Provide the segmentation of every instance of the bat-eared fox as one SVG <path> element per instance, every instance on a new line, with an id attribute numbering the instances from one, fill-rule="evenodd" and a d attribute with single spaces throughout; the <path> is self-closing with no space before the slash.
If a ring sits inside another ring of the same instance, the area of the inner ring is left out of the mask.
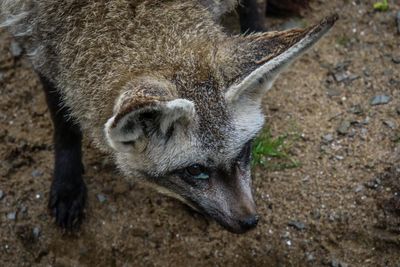
<path id="1" fill-rule="evenodd" d="M 327 17 L 317 24 L 304 29 L 237 35 L 228 34 L 218 23 L 221 15 L 235 8 L 236 0 L 0 0 L 1 26 L 8 29 L 23 47 L 43 85 L 54 126 L 54 141 L 55 159 L 54 174 L 50 192 L 49 207 L 58 225 L 65 228 L 73 228 L 81 223 L 87 194 L 87 188 L 82 177 L 83 169 L 81 147 L 82 133 L 86 134 L 94 145 L 114 159 L 119 170 L 129 179 L 136 179 L 184 202 L 203 214 L 215 220 L 231 232 L 242 233 L 255 227 L 259 219 L 252 193 L 250 165 L 251 143 L 264 124 L 261 100 L 281 71 L 320 39 L 335 23 L 337 15 Z"/>

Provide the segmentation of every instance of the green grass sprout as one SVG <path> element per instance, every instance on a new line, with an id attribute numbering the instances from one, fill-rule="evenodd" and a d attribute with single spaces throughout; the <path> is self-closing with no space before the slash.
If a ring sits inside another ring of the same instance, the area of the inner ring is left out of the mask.
<path id="1" fill-rule="evenodd" d="M 252 155 L 252 166 L 260 165 L 270 170 L 280 170 L 290 168 L 294 168 L 300 166 L 299 162 L 292 158 L 290 154 L 290 149 L 299 138 L 299 134 L 284 134 L 277 137 L 272 136 L 270 128 L 265 128 L 260 134 L 253 142 Z"/>
<path id="2" fill-rule="evenodd" d="M 373 4 L 374 11 L 375 10 L 383 12 L 388 10 L 389 8 L 388 2 L 387 0 L 383 0 L 378 2 L 377 2 Z"/>

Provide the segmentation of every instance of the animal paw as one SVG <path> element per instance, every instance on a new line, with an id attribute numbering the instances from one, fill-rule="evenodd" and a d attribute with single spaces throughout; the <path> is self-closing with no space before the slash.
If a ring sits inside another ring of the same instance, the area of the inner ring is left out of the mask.
<path id="1" fill-rule="evenodd" d="M 48 205 L 52 215 L 55 219 L 56 224 L 62 228 L 69 230 L 78 229 L 80 225 L 84 216 L 84 211 L 87 195 L 87 189 L 85 183 L 82 181 L 73 184 L 71 183 L 61 183 L 53 182 L 50 192 L 49 204 Z"/>

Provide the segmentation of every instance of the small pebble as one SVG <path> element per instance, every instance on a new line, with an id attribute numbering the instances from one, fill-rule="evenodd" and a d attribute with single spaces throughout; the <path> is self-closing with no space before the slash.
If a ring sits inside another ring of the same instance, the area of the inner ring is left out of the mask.
<path id="1" fill-rule="evenodd" d="M 361 105 L 355 105 L 351 107 L 349 111 L 354 114 L 359 115 L 363 113 L 363 111 Z"/>
<path id="2" fill-rule="evenodd" d="M 34 178 L 38 177 L 41 177 L 43 174 L 43 172 L 39 170 L 36 169 L 31 172 L 32 177 L 36 177 Z"/>
<path id="3" fill-rule="evenodd" d="M 342 160 L 345 158 L 343 156 L 339 155 L 335 155 L 335 158 L 338 160 Z"/>
<path id="4" fill-rule="evenodd" d="M 380 105 L 389 103 L 391 101 L 391 97 L 387 95 L 377 95 L 373 97 L 370 102 L 371 105 Z"/>
<path id="5" fill-rule="evenodd" d="M 400 57 L 392 57 L 392 62 L 396 64 L 400 64 Z"/>
<path id="6" fill-rule="evenodd" d="M 36 239 L 38 239 L 41 233 L 41 229 L 38 227 L 34 227 L 32 230 L 33 237 Z"/>
<path id="7" fill-rule="evenodd" d="M 10 50 L 12 55 L 15 57 L 17 57 L 21 56 L 22 52 L 22 48 L 20 46 L 17 42 L 13 41 L 14 42 L 11 42 Z"/>
<path id="8" fill-rule="evenodd" d="M 341 92 L 337 89 L 333 88 L 329 88 L 328 90 L 327 88 L 327 95 L 331 97 L 340 96 L 341 94 Z"/>
<path id="9" fill-rule="evenodd" d="M 100 193 L 98 195 L 97 193 L 97 198 L 100 203 L 104 203 L 107 199 L 105 195 Z"/>
<path id="10" fill-rule="evenodd" d="M 337 131 L 339 134 L 346 135 L 349 131 L 351 123 L 347 120 L 343 120 L 340 124 L 337 129 Z"/>
<path id="11" fill-rule="evenodd" d="M 7 214 L 7 219 L 14 221 L 16 220 L 17 213 L 15 212 L 11 212 Z"/>
<path id="12" fill-rule="evenodd" d="M 290 221 L 288 224 L 288 225 L 297 229 L 298 230 L 304 230 L 306 227 L 304 223 L 299 221 Z"/>
<path id="13" fill-rule="evenodd" d="M 311 253 L 306 253 L 306 260 L 309 262 L 311 262 L 315 260 L 315 256 Z"/>
<path id="14" fill-rule="evenodd" d="M 355 192 L 358 193 L 364 190 L 364 186 L 362 185 L 357 185 L 356 189 L 355 187 Z"/>
<path id="15" fill-rule="evenodd" d="M 385 125 L 391 129 L 395 129 L 396 127 L 395 123 L 392 121 L 388 120 L 384 120 L 383 123 Z"/>
<path id="16" fill-rule="evenodd" d="M 348 267 L 348 264 L 344 263 L 337 259 L 332 259 L 330 262 L 330 266 L 333 267 Z"/>
<path id="17" fill-rule="evenodd" d="M 331 134 L 327 134 L 322 137 L 324 143 L 327 144 L 333 141 L 334 139 L 333 135 Z"/>
<path id="18" fill-rule="evenodd" d="M 1 189 L 0 192 L 0 200 L 2 200 L 3 199 L 5 195 L 3 191 Z"/>
<path id="19" fill-rule="evenodd" d="M 345 72 L 336 72 L 338 73 L 334 73 L 334 77 L 337 82 L 341 82 L 348 79 L 349 77 L 349 75 Z"/>
<path id="20" fill-rule="evenodd" d="M 370 117 L 367 116 L 362 122 L 362 124 L 366 125 L 369 124 L 370 120 Z"/>
<path id="21" fill-rule="evenodd" d="M 381 184 L 381 180 L 378 178 L 376 178 L 372 180 L 365 183 L 365 186 L 368 188 L 373 189 L 377 189 Z"/>
<path id="22" fill-rule="evenodd" d="M 28 211 L 28 207 L 26 205 L 22 205 L 20 208 L 20 212 L 23 213 L 27 213 Z"/>

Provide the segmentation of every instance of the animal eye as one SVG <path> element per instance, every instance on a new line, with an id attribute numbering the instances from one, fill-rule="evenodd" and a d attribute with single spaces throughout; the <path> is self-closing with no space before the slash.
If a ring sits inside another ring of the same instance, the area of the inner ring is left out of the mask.
<path id="1" fill-rule="evenodd" d="M 185 169 L 186 173 L 196 179 L 208 179 L 209 177 L 209 175 L 205 172 L 204 167 L 198 164 L 195 164 L 190 166 Z"/>

